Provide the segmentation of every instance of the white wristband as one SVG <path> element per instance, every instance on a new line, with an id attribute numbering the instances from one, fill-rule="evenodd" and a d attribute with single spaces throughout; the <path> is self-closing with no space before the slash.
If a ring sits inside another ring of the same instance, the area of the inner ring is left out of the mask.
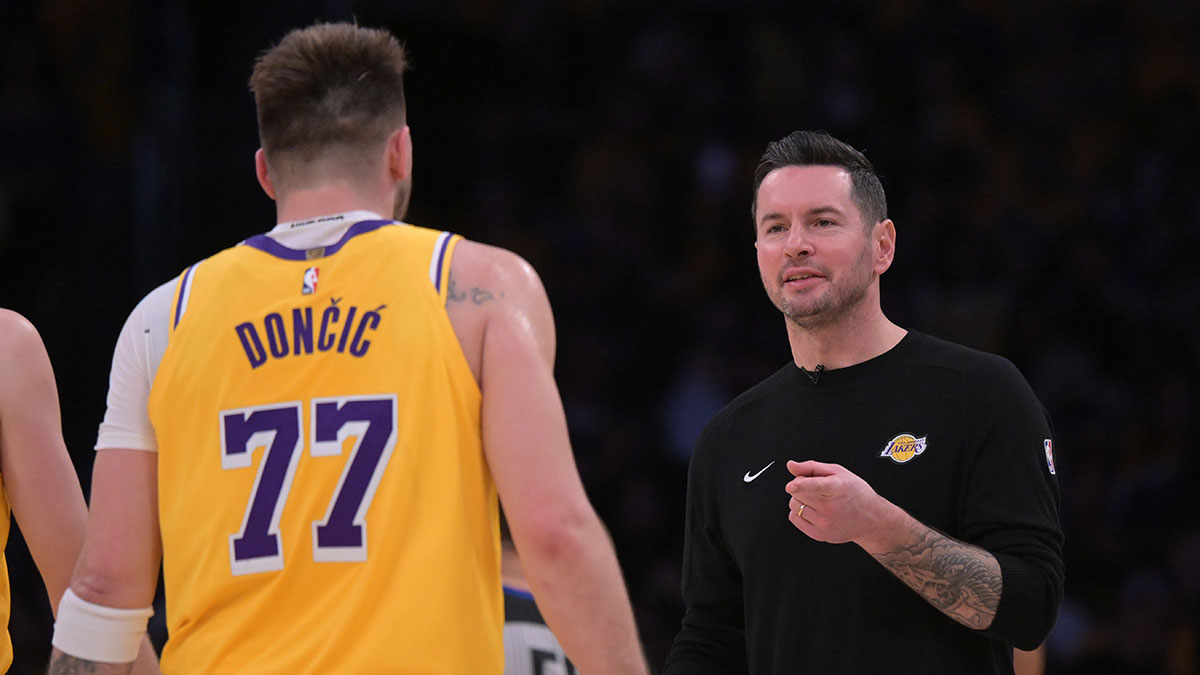
<path id="1" fill-rule="evenodd" d="M 137 609 L 122 609 L 103 606 L 85 601 L 68 588 L 60 601 L 52 641 L 54 647 L 65 653 L 78 658 L 104 663 L 130 663 L 136 659 L 149 617 L 154 613 L 152 607 Z"/>

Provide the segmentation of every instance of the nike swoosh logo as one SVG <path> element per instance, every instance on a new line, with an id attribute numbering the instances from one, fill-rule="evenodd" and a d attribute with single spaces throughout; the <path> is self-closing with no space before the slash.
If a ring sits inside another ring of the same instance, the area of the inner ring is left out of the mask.
<path id="1" fill-rule="evenodd" d="M 772 461 L 757 472 L 752 474 L 749 472 L 746 473 L 743 478 L 744 482 L 748 483 L 754 480 L 776 462 Z"/>

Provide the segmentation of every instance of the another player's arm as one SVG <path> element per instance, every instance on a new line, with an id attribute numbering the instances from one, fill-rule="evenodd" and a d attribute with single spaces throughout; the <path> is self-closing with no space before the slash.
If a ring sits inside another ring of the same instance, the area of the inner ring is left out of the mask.
<path id="1" fill-rule="evenodd" d="M 0 310 L 0 372 L 4 373 L 4 386 L 0 388 L 0 474 L 14 515 L 44 582 L 51 608 L 56 616 L 59 603 L 69 583 L 85 537 L 87 509 L 75 470 L 62 437 L 60 408 L 56 383 L 47 352 L 35 328 L 21 316 L 6 310 Z M 148 637 L 143 639 L 134 672 L 143 675 L 159 672 L 155 653 Z"/>
<path id="2" fill-rule="evenodd" d="M 554 377 L 555 335 L 552 312 L 541 281 L 530 265 L 508 252 L 463 241 L 456 252 L 451 271 L 458 298 L 448 302 L 473 302 L 486 317 L 481 339 L 479 375 L 483 395 L 482 416 L 484 449 L 533 593 L 550 628 L 582 673 L 645 673 L 645 663 L 621 572 L 609 536 L 586 496 L 571 451 L 565 416 Z"/>
<path id="3" fill-rule="evenodd" d="M 0 310 L 0 371 L 3 375 L 3 384 L 0 388 L 0 471 L 12 510 L 43 580 L 54 612 L 68 583 L 83 541 L 87 512 L 82 492 L 62 436 L 58 394 L 48 355 L 35 328 L 22 317 L 6 310 Z"/>
<path id="4" fill-rule="evenodd" d="M 82 551 L 71 580 L 72 592 L 85 603 L 132 613 L 151 606 L 156 591 L 161 554 L 161 543 L 157 510 L 157 458 L 154 452 L 125 449 L 102 449 L 97 451 L 93 471 L 91 506 Z M 55 674 L 82 672 L 101 674 L 131 673 L 134 663 L 111 663 L 92 661 L 64 653 L 56 647 L 52 654 L 50 672 Z M 139 658 L 139 669 L 145 654 L 144 643 Z M 145 626 L 145 618 L 141 618 L 141 631 Z M 56 625 L 56 646 L 59 629 Z"/>

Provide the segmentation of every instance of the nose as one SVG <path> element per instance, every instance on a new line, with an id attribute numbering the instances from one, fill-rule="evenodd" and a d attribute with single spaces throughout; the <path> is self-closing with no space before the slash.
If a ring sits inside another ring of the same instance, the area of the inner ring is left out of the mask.
<path id="1" fill-rule="evenodd" d="M 789 229 L 787 239 L 785 245 L 785 254 L 790 257 L 797 257 L 811 255 L 813 251 L 812 241 L 807 228 L 800 226 L 794 226 Z"/>

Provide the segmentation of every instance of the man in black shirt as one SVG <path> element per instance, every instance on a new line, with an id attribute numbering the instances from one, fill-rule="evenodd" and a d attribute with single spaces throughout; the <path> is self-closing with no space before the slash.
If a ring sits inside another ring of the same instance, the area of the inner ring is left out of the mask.
<path id="1" fill-rule="evenodd" d="M 825 133 L 797 132 L 769 145 L 755 174 L 754 218 L 758 263 L 766 293 L 784 316 L 793 362 L 737 398 L 710 421 L 697 444 L 689 472 L 683 587 L 686 614 L 667 663 L 666 674 L 931 672 L 946 673 L 1012 673 L 1012 648 L 1033 649 L 1043 641 L 1055 622 L 1063 588 L 1062 536 L 1058 518 L 1059 498 L 1049 417 L 1017 369 L 1007 360 L 904 329 L 888 320 L 880 307 L 879 278 L 893 262 L 897 230 L 887 215 L 885 193 L 869 161 L 857 150 Z"/>

